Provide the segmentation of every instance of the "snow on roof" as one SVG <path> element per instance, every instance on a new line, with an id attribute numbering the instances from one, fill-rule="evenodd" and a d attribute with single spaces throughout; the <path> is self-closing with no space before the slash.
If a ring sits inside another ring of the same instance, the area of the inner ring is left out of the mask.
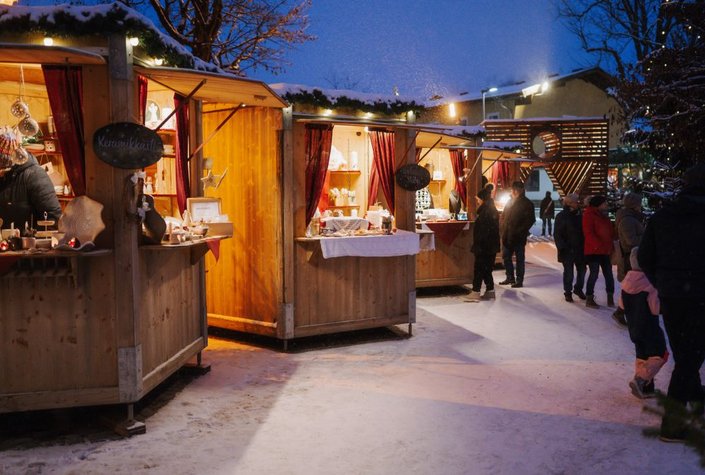
<path id="1" fill-rule="evenodd" d="M 607 72 L 596 66 L 587 68 L 578 69 L 566 74 L 555 74 L 543 79 L 531 81 L 523 81 L 496 87 L 498 91 L 492 92 L 485 91 L 485 99 L 508 96 L 517 95 L 522 94 L 522 90 L 530 87 L 535 84 L 540 84 L 548 80 L 549 83 L 577 77 L 586 76 L 592 73 L 603 76 L 609 76 Z M 426 107 L 435 107 L 452 103 L 477 101 L 482 99 L 482 91 L 463 93 L 445 97 L 437 97 L 423 102 Z"/>
<path id="2" fill-rule="evenodd" d="M 334 99 L 341 97 L 345 97 L 352 99 L 359 100 L 363 102 L 393 102 L 397 101 L 402 102 L 414 102 L 415 99 L 407 96 L 386 95 L 374 93 L 365 93 L 352 90 L 315 87 L 305 85 L 284 83 L 268 84 L 272 89 L 281 94 L 294 94 L 302 92 L 310 92 L 314 90 L 319 90 L 329 98 Z"/>
<path id="3" fill-rule="evenodd" d="M 504 123 L 511 122 L 515 123 L 528 122 L 566 122 L 585 121 L 606 120 L 605 116 L 582 116 L 565 115 L 558 117 L 535 117 L 515 119 L 486 119 L 482 124 Z"/>
<path id="4" fill-rule="evenodd" d="M 406 96 L 386 95 L 374 93 L 366 93 L 344 89 L 323 88 L 297 84 L 281 83 L 268 84 L 270 88 L 290 102 L 314 102 L 318 105 L 327 105 L 334 107 L 366 106 L 370 108 L 385 109 L 389 112 L 405 112 L 409 110 L 417 111 L 424 108 L 422 103 L 418 102 L 413 98 Z"/>
<path id="5" fill-rule="evenodd" d="M 82 6 L 65 4 L 52 6 L 14 6 L 0 5 L 0 25 L 3 31 L 27 32 L 33 30 L 43 31 L 47 33 L 79 36 L 83 34 L 129 33 L 141 37 L 148 36 L 151 41 L 143 46 L 149 51 L 150 47 L 160 53 L 174 56 L 182 63 L 177 65 L 200 70 L 232 75 L 214 64 L 206 62 L 192 55 L 190 51 L 170 37 L 160 31 L 148 17 L 120 3 L 111 3 L 102 5 Z M 85 28 L 75 27 L 82 24 Z"/>
<path id="6" fill-rule="evenodd" d="M 508 141 L 483 141 L 482 146 L 485 147 L 498 149 L 509 150 L 513 151 L 519 148 L 519 149 L 524 145 L 520 142 Z"/>

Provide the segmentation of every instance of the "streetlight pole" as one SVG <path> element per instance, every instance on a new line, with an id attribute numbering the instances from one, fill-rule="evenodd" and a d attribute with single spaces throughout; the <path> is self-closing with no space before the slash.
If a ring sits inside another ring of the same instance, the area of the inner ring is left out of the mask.
<path id="1" fill-rule="evenodd" d="M 482 96 L 482 120 L 483 122 L 486 118 L 485 99 L 485 97 L 488 92 L 492 93 L 497 91 L 499 89 L 496 87 L 489 87 L 491 88 L 486 88 L 481 90 Z"/>

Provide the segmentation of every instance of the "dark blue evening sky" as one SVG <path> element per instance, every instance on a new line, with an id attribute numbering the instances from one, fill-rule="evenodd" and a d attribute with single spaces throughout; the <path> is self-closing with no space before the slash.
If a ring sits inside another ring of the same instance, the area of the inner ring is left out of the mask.
<path id="1" fill-rule="evenodd" d="M 582 52 L 577 41 L 558 20 L 553 0 L 315 0 L 309 11 L 310 25 L 309 32 L 319 38 L 288 53 L 287 58 L 292 64 L 283 75 L 275 76 L 262 72 L 251 73 L 254 78 L 270 82 L 285 82 L 328 88 L 335 86 L 342 88 L 352 85 L 360 92 L 391 93 L 396 85 L 402 95 L 426 98 L 434 94 L 448 95 L 465 91 L 476 92 L 483 88 L 519 80 L 538 81 L 552 73 L 567 73 L 574 69 L 594 65 L 595 61 Z"/>

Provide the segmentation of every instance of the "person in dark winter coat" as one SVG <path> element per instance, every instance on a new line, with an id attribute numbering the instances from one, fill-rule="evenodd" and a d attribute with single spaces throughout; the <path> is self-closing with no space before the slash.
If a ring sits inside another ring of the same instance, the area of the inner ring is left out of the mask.
<path id="1" fill-rule="evenodd" d="M 690 402 L 692 410 L 702 413 L 705 397 L 699 371 L 705 359 L 705 244 L 705 164 L 698 164 L 684 174 L 685 186 L 674 201 L 657 211 L 647 223 L 638 252 L 638 263 L 658 291 L 665 329 L 669 340 L 675 365 L 667 392 L 672 408 L 667 407 L 661 423 L 661 439 L 667 441 L 682 441 L 686 435 L 686 429 L 678 415 L 677 405 L 685 409 Z"/>
<path id="2" fill-rule="evenodd" d="M 486 289 L 482 299 L 494 299 L 495 295 L 492 271 L 496 255 L 500 249 L 499 224 L 499 215 L 491 195 L 491 189 L 484 187 L 477 195 L 481 203 L 477 210 L 477 219 L 474 225 L 472 251 L 474 255 L 474 271 L 472 292 L 464 299 L 470 302 L 478 302 L 481 298 L 480 293 L 482 282 L 485 282 Z"/>
<path id="3" fill-rule="evenodd" d="M 36 222 L 46 217 L 57 222 L 61 214 L 61 208 L 52 183 L 47 173 L 38 163 L 35 157 L 20 148 L 17 141 L 11 133 L 0 134 L 0 217 L 3 221 L 2 228 L 10 228 L 13 223 L 16 228 L 23 228 L 25 223 Z M 19 151 L 23 154 L 25 162 L 18 165 L 16 157 Z"/>
<path id="4" fill-rule="evenodd" d="M 506 279 L 499 284 L 501 285 L 511 284 L 513 288 L 523 287 L 523 283 L 525 271 L 525 247 L 530 228 L 536 221 L 533 203 L 525 195 L 524 184 L 518 180 L 512 183 L 512 199 L 505 207 L 503 211 L 503 218 L 501 230 L 501 240 L 503 248 L 502 255 L 506 273 Z M 512 255 L 516 255 L 516 279 L 514 273 L 514 266 L 512 260 Z"/>
<path id="5" fill-rule="evenodd" d="M 630 254 L 631 250 L 639 245 L 644 231 L 644 217 L 642 211 L 642 195 L 638 193 L 627 193 L 623 199 L 623 207 L 617 211 L 615 223 L 620 247 L 621 254 L 617 264 L 617 280 L 621 283 L 627 272 L 631 269 L 630 260 Z M 619 324 L 623 326 L 628 325 L 623 311 L 619 306 L 612 315 L 613 319 Z"/>
<path id="6" fill-rule="evenodd" d="M 610 261 L 610 255 L 613 249 L 613 241 L 617 237 L 612 223 L 607 215 L 607 204 L 606 197 L 602 195 L 596 195 L 590 198 L 589 205 L 583 213 L 584 252 L 589 271 L 586 289 L 586 306 L 592 308 L 599 308 L 594 299 L 594 290 L 600 269 L 602 270 L 606 289 L 608 306 L 614 306 L 614 277 L 612 271 L 612 265 Z"/>
<path id="7" fill-rule="evenodd" d="M 551 195 L 551 191 L 547 191 L 545 196 L 540 205 L 540 217 L 542 221 L 542 236 L 546 235 L 546 230 L 548 227 L 548 235 L 551 236 L 552 234 L 552 221 L 555 215 L 555 205 Z"/>
<path id="8" fill-rule="evenodd" d="M 586 296 L 583 290 L 586 267 L 584 255 L 584 240 L 582 228 L 582 217 L 579 206 L 579 195 L 574 193 L 566 195 L 563 199 L 563 210 L 556 215 L 554 233 L 555 244 L 558 252 L 558 260 L 563 266 L 563 285 L 565 300 L 569 302 L 573 302 L 572 293 L 585 300 Z M 575 282 L 572 281 L 575 274 Z"/>
<path id="9" fill-rule="evenodd" d="M 666 340 L 659 324 L 660 305 L 657 291 L 649 281 L 638 265 L 637 255 L 638 247 L 634 247 L 630 253 L 630 268 L 623 280 L 619 300 L 619 306 L 625 313 L 631 341 L 634 342 L 636 355 L 634 377 L 629 383 L 632 393 L 638 398 L 643 399 L 655 397 L 655 390 L 654 377 L 666 362 L 668 358 L 668 352 L 666 348 Z"/>

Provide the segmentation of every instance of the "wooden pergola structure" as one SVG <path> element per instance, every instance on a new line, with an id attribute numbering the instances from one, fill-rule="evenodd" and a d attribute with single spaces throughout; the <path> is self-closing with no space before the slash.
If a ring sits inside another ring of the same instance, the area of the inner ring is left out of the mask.
<path id="1" fill-rule="evenodd" d="M 483 123 L 486 130 L 486 142 L 515 142 L 521 144 L 522 155 L 532 160 L 531 164 L 520 169 L 522 181 L 526 179 L 532 167 L 543 166 L 560 195 L 575 193 L 585 196 L 605 193 L 607 182 L 609 123 L 607 118 L 538 118 L 536 119 L 501 120 L 488 120 Z"/>

